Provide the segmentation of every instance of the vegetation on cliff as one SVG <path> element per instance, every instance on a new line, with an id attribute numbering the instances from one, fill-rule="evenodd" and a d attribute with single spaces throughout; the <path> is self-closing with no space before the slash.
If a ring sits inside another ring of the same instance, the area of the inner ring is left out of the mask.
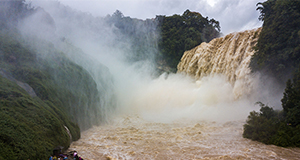
<path id="1" fill-rule="evenodd" d="M 101 114 L 99 109 L 99 92 L 96 84 L 92 76 L 82 67 L 76 64 L 67 58 L 64 53 L 56 49 L 53 44 L 42 39 L 22 36 L 16 26 L 20 20 L 34 12 L 35 10 L 26 5 L 23 0 L 16 1 L 0 1 L 0 17 L 1 21 L 0 32 L 0 129 L 0 159 L 45 159 L 51 154 L 54 147 L 61 146 L 67 149 L 71 142 L 80 138 L 80 129 L 86 129 L 90 127 L 101 123 Z M 39 50 L 32 46 L 33 43 L 43 49 Z"/>
<path id="2" fill-rule="evenodd" d="M 159 42 L 159 49 L 162 55 L 163 59 L 172 69 L 176 71 L 177 65 L 180 61 L 181 57 L 182 57 L 184 52 L 191 49 L 195 47 L 203 42 L 208 42 L 214 38 L 218 37 L 220 33 L 220 29 L 219 22 L 213 19 L 208 20 L 208 16 L 204 18 L 201 14 L 197 12 L 193 12 L 186 10 L 182 15 L 164 16 L 158 16 L 155 18 L 159 21 L 158 25 L 161 33 L 161 38 Z"/>
<path id="3" fill-rule="evenodd" d="M 269 0 L 263 3 L 258 3 L 258 7 L 257 10 L 259 10 L 261 14 L 259 19 L 263 21 L 263 26 L 256 48 L 257 51 L 253 57 L 251 63 L 251 67 L 253 71 L 260 71 L 273 77 L 277 79 L 280 83 L 285 83 L 287 79 L 291 78 L 295 69 L 297 69 L 300 63 L 300 0 Z"/>
<path id="4" fill-rule="evenodd" d="M 133 46 L 130 46 L 131 50 L 135 54 L 129 58 L 132 60 L 153 59 L 157 64 L 174 72 L 177 70 L 177 66 L 185 50 L 189 50 L 204 42 L 208 42 L 214 38 L 218 37 L 220 34 L 220 29 L 219 22 L 213 19 L 204 18 L 200 13 L 187 10 L 181 15 L 166 16 L 162 15 L 156 16 L 156 19 L 148 19 L 144 21 L 123 16 L 121 12 L 117 10 L 112 16 L 108 16 L 105 18 L 108 23 L 118 28 L 121 36 L 119 38 L 120 41 L 130 41 Z"/>
<path id="5" fill-rule="evenodd" d="M 10 31 L 2 30 L 0 36 L 0 69 L 1 67 L 0 96 L 1 113 L 0 124 L 1 128 L 0 133 L 0 155 L 5 159 L 27 159 L 35 157 L 37 159 L 43 159 L 51 153 L 51 149 L 56 146 L 60 145 L 67 148 L 70 143 L 70 139 L 77 140 L 80 136 L 80 131 L 77 124 L 71 121 L 73 117 L 68 114 L 67 110 L 70 105 L 66 105 L 66 100 L 75 101 L 65 96 L 71 96 L 70 91 L 63 87 L 57 85 L 55 80 L 51 77 L 50 69 L 54 70 L 56 69 L 46 65 L 50 62 L 36 59 L 36 54 L 25 47 L 17 40 L 14 37 Z M 24 83 L 33 89 L 33 94 L 21 87 Z M 64 126 L 68 128 L 72 136 L 69 136 Z M 46 66 L 48 68 L 42 68 Z M 69 74 L 67 75 L 74 76 Z"/>
<path id="6" fill-rule="evenodd" d="M 283 84 L 287 79 L 284 95 L 281 101 L 283 109 L 282 111 L 275 111 L 270 107 L 260 103 L 261 107 L 260 112 L 251 112 L 244 127 L 243 137 L 269 144 L 273 144 L 286 147 L 289 146 L 293 146 L 300 147 L 300 75 L 300 23 L 300 0 L 269 0 L 263 3 L 258 3 L 259 7 L 257 8 L 261 13 L 259 19 L 264 21 L 263 27 L 256 47 L 257 51 L 253 57 L 251 63 L 251 68 L 255 71 L 260 71 L 268 75 L 273 77 Z"/>
<path id="7" fill-rule="evenodd" d="M 110 16 L 109 15 L 104 18 L 105 22 L 110 26 L 116 27 L 118 29 L 114 30 L 116 36 L 116 41 L 114 45 L 122 45 L 116 47 L 122 47 L 122 51 L 123 50 L 127 51 L 127 57 L 130 62 L 133 62 L 143 60 L 155 60 L 154 56 L 158 54 L 158 49 L 157 43 L 159 35 L 158 28 L 157 29 L 158 21 L 155 19 L 150 19 L 142 20 L 134 18 L 124 16 L 121 11 L 117 10 Z"/>
<path id="8" fill-rule="evenodd" d="M 292 146 L 296 147 L 300 147 L 300 85 L 300 69 L 294 76 L 293 80 L 288 80 L 284 95 L 281 101 L 282 103 L 283 110 L 281 111 L 274 110 L 270 107 L 263 104 L 264 103 L 259 103 L 261 107 L 260 112 L 252 111 L 248 117 L 247 122 L 244 127 L 243 137 L 262 142 L 268 144 L 272 144 L 285 147 Z"/>

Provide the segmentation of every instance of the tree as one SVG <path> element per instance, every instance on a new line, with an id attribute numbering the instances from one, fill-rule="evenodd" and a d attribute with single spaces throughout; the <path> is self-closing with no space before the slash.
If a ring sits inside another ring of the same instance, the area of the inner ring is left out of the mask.
<path id="1" fill-rule="evenodd" d="M 290 80 L 290 79 L 287 81 L 285 90 L 284 95 L 281 101 L 284 112 L 286 116 L 287 123 L 291 124 L 292 126 L 296 126 L 300 124 L 300 66 L 299 68 L 295 74 L 293 80 Z"/>
<path id="2" fill-rule="evenodd" d="M 277 127 L 280 122 L 279 119 L 278 112 L 275 112 L 272 107 L 266 106 L 260 102 L 257 103 L 261 106 L 260 112 L 255 112 L 257 111 L 250 112 L 250 114 L 247 119 L 246 123 L 244 126 L 243 138 L 248 138 L 253 140 L 262 142 L 267 144 L 271 144 L 272 142 L 272 138 L 276 135 L 277 131 Z"/>
<path id="3" fill-rule="evenodd" d="M 256 9 L 260 11 L 259 21 L 260 20 L 264 21 L 262 30 L 259 37 L 258 42 L 256 46 L 256 52 L 252 58 L 250 65 L 253 71 L 260 71 L 273 77 L 277 79 L 280 83 L 284 84 L 286 80 L 292 77 L 293 71 L 297 68 L 300 61 L 300 0 L 269 0 L 265 2 L 257 4 L 258 8 Z"/>
<path id="4" fill-rule="evenodd" d="M 282 103 L 283 111 L 276 111 L 260 102 L 257 103 L 261 106 L 260 112 L 251 111 L 244 127 L 243 137 L 262 142 L 268 144 L 272 144 L 285 147 L 291 146 L 295 146 L 300 147 L 300 133 L 299 135 L 300 127 L 300 67 L 294 75 L 292 80 L 289 79 L 286 84 L 286 88 L 282 99 Z"/>
<path id="5" fill-rule="evenodd" d="M 207 16 L 205 19 L 199 12 L 191 12 L 190 10 L 186 10 L 181 16 L 176 14 L 172 16 L 168 17 L 163 16 L 157 17 L 160 24 L 161 36 L 161 40 L 159 43 L 159 48 L 162 54 L 160 58 L 165 60 L 168 66 L 169 66 L 175 71 L 177 70 L 177 66 L 184 52 L 184 51 L 192 49 L 198 45 L 203 42 L 208 42 L 214 38 L 218 37 L 220 33 L 220 29 L 219 22 L 213 19 L 208 20 Z"/>

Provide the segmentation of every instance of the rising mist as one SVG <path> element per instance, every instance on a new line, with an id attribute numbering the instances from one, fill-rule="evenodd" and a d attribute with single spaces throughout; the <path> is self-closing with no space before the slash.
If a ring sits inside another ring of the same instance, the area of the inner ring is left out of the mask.
<path id="1" fill-rule="evenodd" d="M 255 90 L 260 87 L 257 76 L 251 75 L 248 68 L 246 75 L 248 81 L 251 81 L 251 86 L 247 86 L 243 83 L 237 97 L 237 86 L 230 80 L 226 77 L 225 72 L 230 72 L 229 69 L 221 72 L 214 76 L 208 74 L 195 79 L 181 73 L 173 74 L 164 73 L 158 76 L 154 60 L 157 55 L 157 45 L 149 45 L 146 58 L 136 58 L 137 54 L 134 51 L 135 44 L 123 33 L 118 30 L 114 23 L 109 23 L 105 17 L 95 17 L 89 14 L 74 10 L 57 2 L 49 1 L 36 1 L 34 4 L 42 7 L 34 14 L 23 21 L 19 27 L 23 34 L 29 36 L 36 36 L 46 41 L 50 41 L 56 48 L 66 53 L 69 58 L 90 72 L 97 84 L 98 90 L 101 95 L 101 105 L 99 101 L 100 109 L 107 122 L 116 116 L 127 114 L 137 114 L 148 120 L 154 121 L 169 122 L 184 118 L 201 120 L 220 121 L 245 120 L 250 111 L 258 109 L 258 106 L 254 105 L 260 95 L 252 95 L 259 92 Z M 159 33 L 153 21 L 152 28 L 135 27 L 135 32 L 145 33 L 151 31 L 158 37 L 145 42 L 155 44 L 159 38 Z M 264 97 L 268 97 L 270 93 L 263 93 Z M 40 50 L 44 50 L 38 46 L 34 46 Z M 210 56 L 215 56 L 212 52 Z"/>

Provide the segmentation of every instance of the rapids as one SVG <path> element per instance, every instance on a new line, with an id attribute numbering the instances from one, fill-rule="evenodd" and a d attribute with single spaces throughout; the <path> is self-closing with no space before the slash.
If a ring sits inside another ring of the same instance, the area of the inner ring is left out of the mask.
<path id="1" fill-rule="evenodd" d="M 253 47 L 256 43 L 261 29 L 256 29 L 248 31 L 230 34 L 213 40 L 209 43 L 204 43 L 189 51 L 185 52 L 178 66 L 178 73 L 174 74 L 164 75 L 154 79 L 142 74 L 132 74 L 137 72 L 124 67 L 116 71 L 115 77 L 115 81 L 118 105 L 114 114 L 109 116 L 112 120 L 105 125 L 95 127 L 83 132 L 80 140 L 71 144 L 70 150 L 76 150 L 85 159 L 137 159 L 141 160 L 155 159 L 159 160 L 174 159 L 287 159 L 300 159 L 300 148 L 284 148 L 260 143 L 242 138 L 243 126 L 250 111 L 260 109 L 253 104 L 261 99 L 265 102 L 267 97 L 271 97 L 271 102 L 280 99 L 269 95 L 268 91 L 259 84 L 256 76 L 251 75 L 249 65 L 251 57 L 254 53 Z M 146 70 L 139 66 L 140 71 Z"/>
<path id="2" fill-rule="evenodd" d="M 170 123 L 149 122 L 136 115 L 122 117 L 114 120 L 111 124 L 93 128 L 82 133 L 81 140 L 72 143 L 69 150 L 77 150 L 81 157 L 88 160 L 123 159 L 135 159 L 144 160 L 155 159 L 159 160 L 176 159 L 180 160 L 197 159 L 225 159 L 227 160 L 236 159 L 300 159 L 300 148 L 283 148 L 272 145 L 268 145 L 242 138 L 242 129 L 243 121 L 231 121 L 222 123 L 199 121 L 191 121 L 187 119 L 183 119 Z"/>

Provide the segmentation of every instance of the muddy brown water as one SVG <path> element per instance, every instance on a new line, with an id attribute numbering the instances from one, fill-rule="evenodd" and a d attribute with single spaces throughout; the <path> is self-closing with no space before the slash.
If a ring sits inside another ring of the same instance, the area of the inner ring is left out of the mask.
<path id="1" fill-rule="evenodd" d="M 267 145 L 247 139 L 242 137 L 243 127 L 244 121 L 233 121 L 221 123 L 200 121 L 192 121 L 184 119 L 170 123 L 148 122 L 137 116 L 128 116 L 120 118 L 109 124 L 92 128 L 82 133 L 81 139 L 71 144 L 70 150 L 77 150 L 79 154 L 82 158 L 90 160 L 113 159 L 127 159 L 150 160 L 150 159 L 165 160 L 222 159 L 226 160 L 237 159 L 276 159 L 280 160 L 287 159 L 300 159 L 300 148 L 284 148 L 272 145 Z"/>

